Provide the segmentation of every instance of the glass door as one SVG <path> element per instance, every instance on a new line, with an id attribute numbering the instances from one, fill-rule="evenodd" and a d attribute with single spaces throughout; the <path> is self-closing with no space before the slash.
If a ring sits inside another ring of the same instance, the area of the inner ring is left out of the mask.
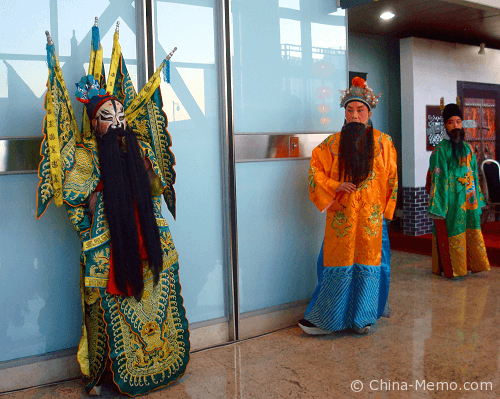
<path id="1" fill-rule="evenodd" d="M 324 233 L 325 218 L 308 199 L 308 181 L 309 159 L 312 149 L 343 124 L 343 111 L 339 106 L 339 89 L 345 89 L 347 82 L 346 16 L 344 10 L 337 10 L 335 2 L 324 0 L 260 0 L 256 1 L 232 0 L 234 123 L 236 162 L 236 186 L 238 233 L 239 302 L 241 314 L 240 337 L 246 338 L 287 326 L 296 322 L 302 317 L 316 284 L 316 263 Z"/>
<path id="2" fill-rule="evenodd" d="M 163 108 L 169 120 L 168 128 L 173 140 L 172 148 L 176 159 L 176 177 L 177 215 L 176 220 L 169 223 L 180 258 L 180 276 L 184 301 L 191 332 L 192 346 L 196 348 L 219 344 L 229 340 L 227 294 L 227 273 L 231 266 L 225 261 L 222 196 L 222 166 L 219 98 L 221 88 L 218 83 L 217 38 L 216 0 L 196 0 L 180 1 L 155 0 L 154 5 L 154 19 L 156 66 L 160 64 L 173 48 L 177 47 L 170 66 L 171 84 L 162 83 Z"/>

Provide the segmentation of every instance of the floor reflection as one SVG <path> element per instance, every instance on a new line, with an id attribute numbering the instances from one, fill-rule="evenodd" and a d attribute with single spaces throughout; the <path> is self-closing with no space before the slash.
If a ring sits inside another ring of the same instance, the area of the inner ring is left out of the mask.
<path id="1" fill-rule="evenodd" d="M 455 281 L 431 275 L 431 257 L 422 255 L 393 252 L 390 300 L 391 318 L 378 320 L 373 332 L 366 336 L 357 336 L 347 331 L 320 337 L 307 336 L 294 327 L 238 343 L 194 353 L 185 375 L 180 381 L 163 390 L 143 396 L 149 398 L 338 398 L 495 398 L 500 396 L 500 380 L 498 376 L 500 335 L 497 325 L 499 309 L 500 269 L 495 267 L 487 274 L 471 275 Z M 86 398 L 81 381 L 70 381 L 56 385 L 8 394 L 4 398 Z M 110 387 L 104 387 L 102 398 L 119 397 Z M 351 388 L 359 389 L 361 382 L 363 389 L 357 393 Z M 352 385 L 356 379 L 359 385 Z"/>

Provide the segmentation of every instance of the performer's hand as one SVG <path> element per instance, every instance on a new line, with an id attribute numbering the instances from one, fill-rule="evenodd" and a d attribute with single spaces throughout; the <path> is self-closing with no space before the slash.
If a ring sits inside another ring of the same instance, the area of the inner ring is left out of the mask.
<path id="1" fill-rule="evenodd" d="M 88 207 L 91 215 L 93 216 L 95 212 L 95 210 L 97 199 L 97 192 L 93 192 L 89 197 L 89 200 Z"/>
<path id="2" fill-rule="evenodd" d="M 337 193 L 344 191 L 349 193 L 353 193 L 356 191 L 356 187 L 353 183 L 347 182 L 342 182 L 338 187 L 336 190 L 336 194 Z"/>
<path id="3" fill-rule="evenodd" d="M 144 165 L 148 175 L 150 183 L 154 183 L 153 182 L 157 176 L 156 175 L 154 171 L 150 160 L 148 159 L 144 159 Z"/>

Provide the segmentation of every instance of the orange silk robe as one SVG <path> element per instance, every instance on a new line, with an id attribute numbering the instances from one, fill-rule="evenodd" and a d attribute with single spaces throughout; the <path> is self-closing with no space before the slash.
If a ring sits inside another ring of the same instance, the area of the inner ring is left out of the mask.
<path id="1" fill-rule="evenodd" d="M 381 258 L 383 219 L 392 219 L 396 205 L 398 184 L 396 151 L 390 136 L 374 129 L 374 153 L 373 170 L 365 181 L 358 186 L 356 193 L 334 192 L 341 183 L 339 177 L 338 156 L 341 132 L 333 134 L 313 150 L 309 172 L 309 190 L 310 198 L 321 212 L 327 212 L 327 216 L 323 252 L 324 267 L 339 266 L 350 266 L 354 264 L 373 266 L 381 266 Z"/>

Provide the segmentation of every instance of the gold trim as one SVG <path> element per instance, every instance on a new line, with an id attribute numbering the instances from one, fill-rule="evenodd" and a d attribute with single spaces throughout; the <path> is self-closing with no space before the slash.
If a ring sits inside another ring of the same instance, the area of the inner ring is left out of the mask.
<path id="1" fill-rule="evenodd" d="M 83 243 L 83 251 L 87 251 L 91 249 L 95 248 L 111 239 L 109 230 L 106 231 L 106 232 L 92 239 L 88 240 Z M 156 222 L 158 226 L 163 227 L 168 227 L 168 222 L 164 219 L 156 218 Z"/>
<path id="2" fill-rule="evenodd" d="M 93 287 L 106 288 L 107 286 L 108 278 L 99 278 L 89 277 L 85 277 L 85 287 Z"/>
<path id="3" fill-rule="evenodd" d="M 92 239 L 88 240 L 83 243 L 83 251 L 87 251 L 101 245 L 109 240 L 110 240 L 110 232 L 108 229 L 106 232 L 99 236 Z"/>
<path id="4" fill-rule="evenodd" d="M 166 220 L 162 218 L 160 219 L 161 218 L 156 218 L 156 222 L 158 226 L 165 227 L 169 226 L 168 225 L 167 221 Z"/>
<path id="5" fill-rule="evenodd" d="M 90 287 L 107 288 L 108 281 L 108 277 L 103 278 L 89 277 L 85 277 L 85 287 Z M 163 262 L 163 267 L 162 271 L 169 269 L 174 263 L 178 262 L 178 253 L 175 251 L 174 255 L 173 255 L 168 259 Z M 145 273 L 144 280 L 148 280 L 153 277 L 148 275 L 149 271 L 150 270 L 146 270 Z"/>
<path id="6" fill-rule="evenodd" d="M 118 41 L 119 36 L 119 32 L 115 31 L 113 38 L 113 45 L 111 61 L 110 67 L 109 71 L 108 82 L 106 87 L 108 92 L 114 95 L 114 89 L 116 78 L 119 63 L 121 54 L 121 47 Z"/>
<path id="7" fill-rule="evenodd" d="M 59 207 L 63 204 L 62 192 L 62 184 L 61 177 L 62 173 L 61 164 L 61 159 L 59 137 L 57 123 L 53 104 L 52 93 L 52 88 L 57 87 L 57 83 L 51 83 L 47 90 L 46 121 L 46 127 L 47 131 L 46 136 L 48 140 L 50 165 L 50 172 L 55 204 Z M 56 80 L 57 82 L 57 75 Z"/>
<path id="8" fill-rule="evenodd" d="M 156 89 L 160 86 L 161 80 L 160 75 L 166 60 L 164 60 L 160 65 L 144 87 L 137 95 L 130 104 L 125 111 L 125 114 L 127 121 L 132 122 L 138 115 L 141 109 L 154 93 Z"/>

